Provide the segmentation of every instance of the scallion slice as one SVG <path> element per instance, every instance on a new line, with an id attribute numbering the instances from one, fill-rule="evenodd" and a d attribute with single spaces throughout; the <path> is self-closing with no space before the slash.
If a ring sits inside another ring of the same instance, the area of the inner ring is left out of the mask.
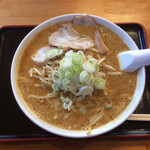
<path id="1" fill-rule="evenodd" d="M 98 77 L 94 79 L 94 84 L 95 88 L 100 89 L 104 89 L 105 87 L 106 81 L 102 78 L 99 77 L 98 79 Z"/>
<path id="2" fill-rule="evenodd" d="M 80 112 L 83 116 L 87 111 L 87 107 L 84 107 L 80 108 Z"/>
<path id="3" fill-rule="evenodd" d="M 85 72 L 86 71 L 90 73 L 94 73 L 95 72 L 95 68 L 94 67 L 91 63 L 87 61 L 88 62 L 84 62 L 83 67 Z"/>
<path id="4" fill-rule="evenodd" d="M 107 98 L 105 98 L 103 102 L 103 105 L 105 109 L 109 109 L 113 107 L 113 103 L 111 99 Z"/>

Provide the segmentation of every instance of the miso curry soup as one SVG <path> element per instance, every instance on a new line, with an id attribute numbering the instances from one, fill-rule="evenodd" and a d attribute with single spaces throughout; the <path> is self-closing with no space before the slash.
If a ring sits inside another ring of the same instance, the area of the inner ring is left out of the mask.
<path id="1" fill-rule="evenodd" d="M 19 91 L 25 101 L 33 112 L 41 119 L 48 123 L 61 128 L 72 130 L 87 130 L 96 128 L 106 124 L 120 115 L 126 108 L 132 99 L 135 90 L 137 78 L 137 72 L 131 73 L 125 73 L 120 70 L 117 56 L 119 52 L 130 50 L 127 46 L 115 33 L 103 26 L 97 24 L 90 18 L 93 22 L 93 24 L 85 21 L 84 23 L 74 19 L 72 22 L 62 22 L 46 28 L 38 33 L 30 42 L 26 47 L 20 60 L 17 75 L 17 82 Z M 76 18 L 80 20 L 85 18 Z"/>

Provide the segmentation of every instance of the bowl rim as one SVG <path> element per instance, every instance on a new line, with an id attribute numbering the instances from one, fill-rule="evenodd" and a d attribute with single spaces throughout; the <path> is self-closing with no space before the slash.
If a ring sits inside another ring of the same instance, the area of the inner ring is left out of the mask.
<path id="1" fill-rule="evenodd" d="M 18 57 L 19 59 L 19 54 L 24 51 L 24 47 L 23 47 L 28 40 L 30 41 L 33 36 L 34 36 L 50 23 L 51 24 L 56 21 L 60 22 L 59 20 L 66 18 L 72 18 L 77 15 L 80 16 L 85 15 L 83 14 L 79 14 L 73 13 L 75 14 L 67 14 L 55 17 L 45 21 L 37 26 L 26 35 L 19 45 L 14 55 L 11 66 L 11 71 L 10 75 L 11 81 L 11 85 L 14 96 L 16 100 L 16 101 L 21 109 L 28 118 L 38 126 L 43 129 L 54 134 L 65 137 L 74 138 L 85 138 L 92 137 L 103 134 L 110 131 L 117 127 L 125 121 L 133 112 L 136 108 L 142 96 L 144 90 L 145 84 L 145 68 L 143 67 L 139 69 L 138 73 L 142 75 L 142 82 L 141 80 L 142 87 L 140 87 L 139 97 L 135 101 L 133 104 L 132 108 L 128 108 L 132 101 L 133 103 L 133 98 L 132 100 L 125 110 L 115 119 L 107 124 L 100 127 L 92 130 L 92 135 L 88 135 L 87 132 L 83 131 L 75 131 L 67 130 L 56 127 L 52 125 L 47 125 L 47 123 L 36 117 L 34 113 L 29 110 L 26 109 L 23 101 L 24 101 L 17 93 L 16 76 L 15 78 L 16 73 L 15 72 L 17 60 Z M 103 22 L 101 23 L 106 23 L 111 27 L 114 29 L 116 29 L 121 33 L 123 34 L 123 37 L 120 38 L 123 38 L 128 39 L 133 45 L 134 49 L 138 49 L 138 48 L 135 43 L 128 34 L 115 24 L 105 19 L 94 15 L 89 15 L 92 17 L 97 21 L 98 20 Z M 124 115 L 124 118 L 119 116 Z M 42 121 L 40 123 L 39 119 L 40 120 Z M 123 113 L 126 112 L 125 114 Z M 112 124 L 113 126 L 110 125 Z M 107 131 L 106 129 L 107 127 Z"/>

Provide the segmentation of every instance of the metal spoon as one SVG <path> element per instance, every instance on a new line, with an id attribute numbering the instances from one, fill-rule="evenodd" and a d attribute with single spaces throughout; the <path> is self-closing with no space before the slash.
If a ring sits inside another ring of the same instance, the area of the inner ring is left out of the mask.
<path id="1" fill-rule="evenodd" d="M 128 72 L 133 72 L 137 70 L 138 69 L 143 66 L 147 66 L 150 65 L 150 49 L 146 49 L 142 50 L 134 50 L 122 52 L 118 54 L 119 61 L 120 65 L 120 69 L 123 71 Z"/>

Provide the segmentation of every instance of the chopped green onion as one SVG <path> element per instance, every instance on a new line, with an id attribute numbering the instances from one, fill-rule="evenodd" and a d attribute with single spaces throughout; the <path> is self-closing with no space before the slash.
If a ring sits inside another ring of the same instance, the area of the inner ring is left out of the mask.
<path id="1" fill-rule="evenodd" d="M 97 63 L 97 60 L 93 58 L 90 58 L 88 61 L 92 64 Z"/>
<path id="2" fill-rule="evenodd" d="M 58 76 L 60 79 L 64 79 L 65 75 L 65 73 L 60 67 L 58 70 Z"/>
<path id="3" fill-rule="evenodd" d="M 67 97 L 60 96 L 60 99 L 62 103 L 69 103 L 70 99 Z"/>
<path id="4" fill-rule="evenodd" d="M 93 64 L 93 65 L 95 69 L 95 73 L 98 73 L 99 71 L 99 66 L 97 62 Z"/>
<path id="5" fill-rule="evenodd" d="M 72 59 L 68 57 L 64 57 L 60 62 L 60 68 L 64 70 L 65 71 L 71 70 L 72 66 Z"/>
<path id="6" fill-rule="evenodd" d="M 86 107 L 82 107 L 81 109 L 80 107 L 80 113 L 83 115 L 87 112 L 87 108 Z"/>
<path id="7" fill-rule="evenodd" d="M 72 57 L 73 53 L 73 51 L 72 50 L 68 51 L 65 55 L 67 57 Z"/>
<path id="8" fill-rule="evenodd" d="M 98 89 L 104 89 L 105 87 L 106 81 L 102 78 L 98 77 L 100 78 L 95 78 L 94 82 L 94 86 Z"/>
<path id="9" fill-rule="evenodd" d="M 79 78 L 81 83 L 86 83 L 84 84 L 89 85 L 93 84 L 94 79 L 93 75 L 86 71 L 82 71 L 80 74 Z"/>
<path id="10" fill-rule="evenodd" d="M 84 52 L 81 50 L 80 49 L 77 53 L 81 54 L 84 58 Z"/>
<path id="11" fill-rule="evenodd" d="M 63 50 L 61 49 L 53 49 L 49 51 L 48 51 L 46 55 L 47 58 L 50 59 L 54 58 L 55 57 L 59 57 L 63 52 Z"/>
<path id="12" fill-rule="evenodd" d="M 66 79 L 62 80 L 62 85 L 63 83 L 64 90 L 67 90 L 70 82 L 71 81 L 65 78 Z"/>
<path id="13" fill-rule="evenodd" d="M 94 67 L 91 63 L 87 61 L 87 63 L 86 61 L 83 65 L 84 70 L 90 73 L 94 73 L 95 72 L 95 68 Z"/>
<path id="14" fill-rule="evenodd" d="M 56 55 L 56 50 L 54 49 L 49 51 L 48 51 L 46 55 L 47 58 L 50 59 L 56 56 L 57 54 Z"/>
<path id="15" fill-rule="evenodd" d="M 56 92 L 60 90 L 57 86 L 57 84 L 55 83 L 52 84 L 52 89 Z"/>
<path id="16" fill-rule="evenodd" d="M 61 50 L 61 46 L 58 47 L 58 52 L 62 51 Z"/>
<path id="17" fill-rule="evenodd" d="M 63 104 L 64 105 L 62 105 L 64 109 L 68 109 L 69 112 L 71 109 L 72 104 L 73 104 L 72 100 L 69 99 L 69 97 L 66 97 L 66 98 L 62 96 L 61 95 L 60 99 Z"/>
<path id="18" fill-rule="evenodd" d="M 103 102 L 103 105 L 105 109 L 109 109 L 113 107 L 113 103 L 111 99 L 107 98 L 105 98 Z"/>
<path id="19" fill-rule="evenodd" d="M 90 63 L 93 63 L 91 62 L 93 61 L 89 60 Z"/>
<path id="20" fill-rule="evenodd" d="M 80 74 L 81 72 L 82 71 L 80 66 L 79 65 L 73 64 L 73 69 L 74 73 Z"/>
<path id="21" fill-rule="evenodd" d="M 74 64 L 81 65 L 84 63 L 84 58 L 82 54 L 80 53 L 73 53 L 72 57 L 72 61 Z"/>
<path id="22" fill-rule="evenodd" d="M 54 90 L 55 91 L 63 90 L 65 92 L 70 92 L 75 95 L 78 96 L 80 96 L 83 100 L 83 98 L 88 96 L 92 96 L 94 88 L 97 89 L 104 89 L 106 81 L 102 78 L 96 77 L 96 74 L 94 74 L 99 72 L 99 67 L 98 63 L 96 59 L 91 57 L 86 61 L 86 58 L 83 52 L 82 51 L 74 52 L 72 51 L 74 50 L 69 50 L 61 60 L 59 63 L 58 68 L 53 71 L 52 81 L 53 81 L 52 87 Z M 95 106 L 94 102 L 92 103 L 91 101 L 92 107 Z M 68 107 L 66 106 L 68 105 L 64 104 L 64 108 Z M 58 52 L 60 52 L 60 46 L 58 49 Z"/>
<path id="23" fill-rule="evenodd" d="M 88 96 L 92 96 L 93 88 L 92 86 L 84 86 L 81 88 L 80 89 L 77 94 L 79 95 L 77 96 L 82 95 L 84 97 Z"/>
<path id="24" fill-rule="evenodd" d="M 81 83 L 87 82 L 90 78 L 90 74 L 86 71 L 83 71 L 80 73 L 80 77 L 79 78 Z"/>
<path id="25" fill-rule="evenodd" d="M 65 78 L 69 80 L 71 79 L 72 75 L 72 73 L 68 71 L 65 73 Z"/>

